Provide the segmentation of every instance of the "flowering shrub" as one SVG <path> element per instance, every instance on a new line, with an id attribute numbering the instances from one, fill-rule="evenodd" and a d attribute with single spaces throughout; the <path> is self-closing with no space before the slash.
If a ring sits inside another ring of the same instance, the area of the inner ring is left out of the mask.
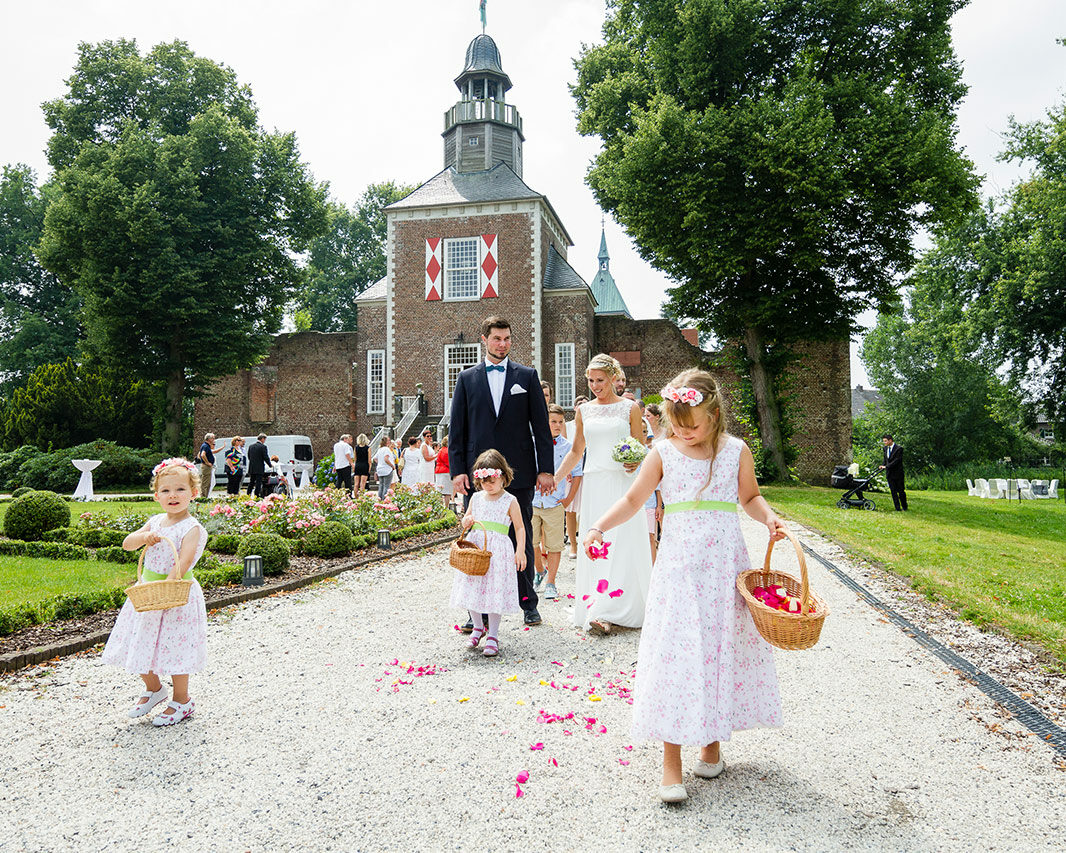
<path id="1" fill-rule="evenodd" d="M 80 514 L 76 526 L 83 529 L 104 529 L 128 532 L 133 532 L 141 528 L 147 521 L 149 517 L 147 513 L 128 513 L 118 516 L 109 515 L 104 512 L 93 512 L 87 511 Z"/>

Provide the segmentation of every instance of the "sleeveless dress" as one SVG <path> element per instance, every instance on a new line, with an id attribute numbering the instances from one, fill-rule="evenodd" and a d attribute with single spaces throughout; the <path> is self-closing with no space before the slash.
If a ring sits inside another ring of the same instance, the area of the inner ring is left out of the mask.
<path id="1" fill-rule="evenodd" d="M 192 567 L 185 575 L 193 579 L 187 603 L 182 607 L 159 611 L 137 612 L 129 600 L 124 603 L 102 654 L 103 663 L 124 667 L 129 673 L 138 674 L 152 672 L 158 675 L 190 674 L 202 671 L 206 664 L 206 609 L 203 593 L 195 577 L 194 569 L 205 548 L 208 534 L 196 518 L 191 517 L 171 526 L 162 526 L 168 516 L 163 512 L 149 519 L 150 530 L 171 541 L 180 554 L 181 544 L 186 535 L 198 536 L 199 542 Z M 144 561 L 144 571 L 165 575 L 173 568 L 173 553 L 166 543 L 160 542 L 148 548 Z"/>
<path id="2" fill-rule="evenodd" d="M 633 709 L 633 738 L 701 746 L 730 739 L 732 731 L 782 725 L 781 703 L 771 646 L 758 634 L 747 607 L 734 585 L 738 574 L 752 568 L 736 511 L 696 510 L 666 514 L 649 594 L 645 624 L 640 641 Z M 715 459 L 712 481 L 702 492 L 710 461 L 688 458 L 667 439 L 656 445 L 665 471 L 660 486 L 664 504 L 701 499 L 737 503 L 739 462 L 743 441 L 728 435 Z"/>
<path id="3" fill-rule="evenodd" d="M 357 445 L 354 449 L 355 453 L 355 459 L 354 476 L 365 476 L 369 475 L 369 446 L 361 446 Z"/>
<path id="4" fill-rule="evenodd" d="M 590 620 L 602 620 L 622 626 L 636 628 L 642 626 L 652 567 L 650 547 L 645 516 L 640 514 L 608 532 L 604 539 L 611 543 L 606 559 L 591 560 L 583 548 L 578 549 L 573 623 L 587 630 Z M 628 491 L 637 474 L 627 474 L 622 465 L 611 458 L 614 446 L 630 435 L 630 410 L 637 403 L 624 399 L 614 404 L 602 405 L 593 402 L 582 404 L 581 411 L 586 450 L 580 498 L 580 521 L 579 542 L 583 542 L 589 528 Z M 599 594 L 597 587 L 602 579 L 607 581 L 607 591 Z M 611 598 L 609 592 L 622 590 L 620 595 Z"/>
<path id="5" fill-rule="evenodd" d="M 403 450 L 404 465 L 401 475 L 401 484 L 413 487 L 418 484 L 422 468 L 422 458 L 420 449 L 417 447 L 414 448 L 408 447 Z"/>
<path id="6" fill-rule="evenodd" d="M 482 613 L 520 613 L 515 552 L 509 535 L 490 530 L 487 535 L 487 548 L 492 554 L 489 570 L 484 576 L 470 576 L 453 569 L 454 577 L 450 601 L 450 606 Z M 483 491 L 476 491 L 470 499 L 470 510 L 475 520 L 500 523 L 509 527 L 511 523 L 508 515 L 509 507 L 516 500 L 510 493 L 504 492 L 497 500 L 488 501 Z M 484 547 L 485 531 L 476 525 L 466 536 L 480 547 Z"/>
<path id="7" fill-rule="evenodd" d="M 428 461 L 423 457 L 419 482 L 431 483 L 435 483 L 435 471 L 436 453 Z M 424 445 L 419 445 L 419 454 L 422 454 Z"/>

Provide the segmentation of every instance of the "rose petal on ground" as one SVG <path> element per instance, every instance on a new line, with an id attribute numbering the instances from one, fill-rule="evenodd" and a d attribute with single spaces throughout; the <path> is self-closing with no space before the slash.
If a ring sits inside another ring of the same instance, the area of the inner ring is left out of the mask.
<path id="1" fill-rule="evenodd" d="M 527 782 L 529 778 L 529 772 L 524 770 L 518 773 L 516 777 L 516 783 L 523 784 Z"/>
<path id="2" fill-rule="evenodd" d="M 607 579 L 600 579 L 597 583 L 596 590 L 599 594 L 607 591 L 609 585 Z"/>

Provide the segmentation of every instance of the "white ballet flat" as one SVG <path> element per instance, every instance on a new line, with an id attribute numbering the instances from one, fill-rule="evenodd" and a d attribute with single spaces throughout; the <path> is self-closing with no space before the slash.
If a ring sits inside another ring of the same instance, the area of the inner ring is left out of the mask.
<path id="1" fill-rule="evenodd" d="M 165 701 L 169 693 L 165 686 L 154 692 L 148 691 L 141 693 L 137 700 L 146 699 L 147 701 L 135 705 L 129 709 L 127 716 L 131 719 L 138 718 L 147 714 L 162 701 Z"/>
<path id="2" fill-rule="evenodd" d="M 687 800 L 688 796 L 684 785 L 680 783 L 670 785 L 662 785 L 659 792 L 661 801 L 665 803 L 678 803 Z"/>
<path id="3" fill-rule="evenodd" d="M 724 759 L 720 759 L 717 763 L 713 764 L 705 762 L 701 760 L 697 761 L 696 765 L 693 771 L 694 775 L 704 779 L 711 779 L 715 778 L 721 774 L 725 767 Z"/>
<path id="4" fill-rule="evenodd" d="M 181 704 L 172 701 L 173 710 L 169 709 L 165 712 L 156 716 L 152 721 L 153 725 L 159 727 L 173 725 L 182 721 L 191 716 L 195 708 L 195 702 L 190 698 L 189 703 Z"/>

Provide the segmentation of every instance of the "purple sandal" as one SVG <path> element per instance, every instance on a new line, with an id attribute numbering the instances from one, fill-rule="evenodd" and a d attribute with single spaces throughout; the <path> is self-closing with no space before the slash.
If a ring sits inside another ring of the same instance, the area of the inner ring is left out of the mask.
<path id="1" fill-rule="evenodd" d="M 474 628 L 466 644 L 468 649 L 476 649 L 478 646 L 482 637 L 488 632 L 482 628 Z"/>
<path id="2" fill-rule="evenodd" d="M 499 651 L 498 641 L 496 637 L 486 637 L 485 647 L 482 654 L 487 657 L 494 657 L 498 655 Z"/>

